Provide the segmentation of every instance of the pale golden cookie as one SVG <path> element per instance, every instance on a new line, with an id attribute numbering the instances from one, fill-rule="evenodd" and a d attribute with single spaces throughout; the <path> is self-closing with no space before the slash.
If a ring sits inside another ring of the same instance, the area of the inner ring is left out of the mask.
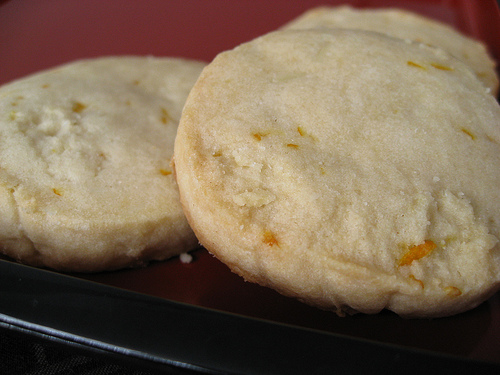
<path id="1" fill-rule="evenodd" d="M 359 9 L 348 6 L 329 7 L 324 6 L 311 9 L 284 26 L 283 29 L 299 29 L 319 27 L 360 29 L 370 31 L 380 32 L 393 37 L 412 40 L 433 45 L 444 49 L 470 66 L 476 73 L 478 77 L 494 95 L 498 95 L 499 80 L 495 70 L 496 62 L 489 54 L 486 47 L 483 43 L 463 34 L 446 24 L 405 10 L 392 8 L 369 9 Z"/>
<path id="2" fill-rule="evenodd" d="M 366 31 L 317 29 L 276 31 L 219 55 L 205 69 L 188 97 L 181 119 L 174 151 L 175 171 L 186 216 L 201 243 L 235 272 L 252 281 L 321 308 L 344 312 L 376 313 L 385 308 L 408 317 L 432 317 L 450 315 L 472 308 L 492 295 L 500 286 L 500 114 L 500 106 L 466 65 L 439 49 Z"/>
<path id="3" fill-rule="evenodd" d="M 197 241 L 183 214 L 170 164 L 178 122 L 185 99 L 205 64 L 201 62 L 172 58 L 134 57 L 125 56 L 82 60 L 9 83 L 0 88 L 0 246 L 3 253 L 24 263 L 67 271 L 91 272 L 141 265 L 151 260 L 161 260 L 197 247 Z"/>

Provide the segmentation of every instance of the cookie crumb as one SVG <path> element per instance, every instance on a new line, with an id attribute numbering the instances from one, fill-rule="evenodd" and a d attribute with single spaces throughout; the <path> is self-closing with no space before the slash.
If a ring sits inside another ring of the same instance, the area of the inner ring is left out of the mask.
<path id="1" fill-rule="evenodd" d="M 179 256 L 180 261 L 184 264 L 188 264 L 192 262 L 193 260 L 193 256 L 188 253 L 181 253 Z"/>

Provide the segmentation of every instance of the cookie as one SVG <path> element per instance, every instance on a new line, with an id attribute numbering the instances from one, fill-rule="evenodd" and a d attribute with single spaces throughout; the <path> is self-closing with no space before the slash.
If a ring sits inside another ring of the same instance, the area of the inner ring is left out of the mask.
<path id="1" fill-rule="evenodd" d="M 184 211 L 201 244 L 236 273 L 251 281 L 315 306 L 342 313 L 376 313 L 386 308 L 406 317 L 431 317 L 451 315 L 475 307 L 500 288 L 500 119 L 499 105 L 467 66 L 441 49 L 361 30 L 314 29 L 275 31 L 217 56 L 204 70 L 189 96 L 183 111 L 174 148 L 175 172 Z"/>
<path id="2" fill-rule="evenodd" d="M 348 6 L 329 7 L 324 6 L 311 9 L 285 25 L 284 29 L 312 28 L 316 27 L 351 28 L 380 32 L 393 37 L 412 40 L 437 46 L 449 52 L 470 66 L 476 73 L 478 77 L 495 96 L 498 94 L 499 80 L 495 70 L 496 62 L 489 54 L 486 47 L 483 43 L 461 33 L 450 26 L 435 20 L 405 10 L 393 8 L 367 9 L 359 9 Z"/>
<path id="3" fill-rule="evenodd" d="M 27 264 L 64 271 L 93 272 L 142 265 L 151 260 L 162 260 L 197 247 L 197 241 L 183 214 L 170 164 L 177 127 L 184 101 L 205 64 L 201 62 L 172 58 L 121 56 L 77 61 L 12 82 L 0 87 L 0 247 L 3 254 Z"/>

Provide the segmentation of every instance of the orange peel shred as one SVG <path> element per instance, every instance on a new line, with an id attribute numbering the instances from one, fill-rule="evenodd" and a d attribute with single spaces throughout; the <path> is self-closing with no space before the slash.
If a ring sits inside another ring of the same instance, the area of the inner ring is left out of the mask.
<path id="1" fill-rule="evenodd" d="M 432 241 L 426 239 L 423 244 L 413 246 L 406 252 L 399 262 L 399 266 L 404 266 L 409 265 L 415 260 L 421 259 L 427 255 L 436 248 L 436 244 Z"/>
<path id="2" fill-rule="evenodd" d="M 273 246 L 275 245 L 279 246 L 278 240 L 276 239 L 274 235 L 271 231 L 268 230 L 264 232 L 263 237 L 263 242 L 269 246 Z"/>
<path id="3" fill-rule="evenodd" d="M 449 286 L 445 288 L 444 289 L 448 296 L 453 297 L 457 297 L 461 295 L 462 293 L 462 291 L 458 288 L 453 286 Z"/>

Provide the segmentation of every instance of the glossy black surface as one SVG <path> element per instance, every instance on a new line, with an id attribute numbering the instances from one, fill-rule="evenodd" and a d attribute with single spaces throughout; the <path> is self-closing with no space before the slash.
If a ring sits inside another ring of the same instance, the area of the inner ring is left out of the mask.
<path id="1" fill-rule="evenodd" d="M 490 363 L 467 360 L 367 341 L 234 315 L 139 294 L 5 261 L 0 261 L 0 319 L 1 325 L 85 347 L 147 361 L 170 368 L 185 368 L 203 373 L 238 374 L 323 374 L 338 373 L 361 374 L 379 372 L 389 373 L 464 374 L 468 373 L 499 374 L 500 366 Z"/>

